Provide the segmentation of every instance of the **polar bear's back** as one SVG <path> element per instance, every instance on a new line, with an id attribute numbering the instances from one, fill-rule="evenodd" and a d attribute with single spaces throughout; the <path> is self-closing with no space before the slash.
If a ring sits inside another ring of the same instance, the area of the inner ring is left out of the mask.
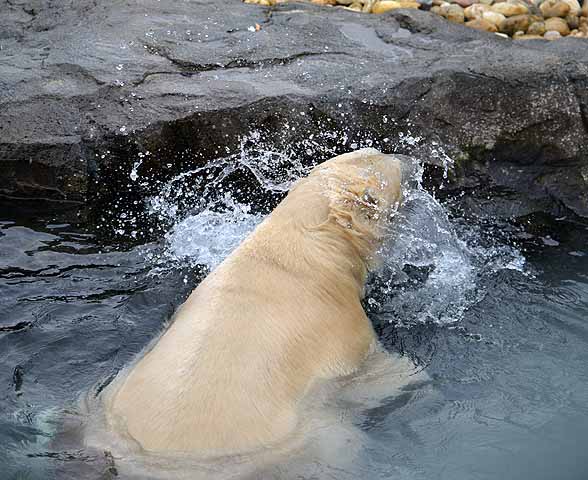
<path id="1" fill-rule="evenodd" d="M 400 167 L 395 158 L 370 150 L 336 157 L 315 168 L 308 177 L 299 181 L 286 198 L 226 260 L 201 283 L 177 313 L 170 327 L 153 347 L 113 384 L 105 399 L 105 410 L 112 430 L 122 431 L 146 450 L 164 454 L 182 452 L 207 456 L 241 453 L 273 445 L 286 437 L 298 423 L 300 401 L 313 386 L 327 379 L 350 374 L 360 366 L 375 342 L 375 335 L 360 302 L 370 255 L 378 245 L 381 224 L 387 221 L 389 212 L 400 200 Z"/>
<path id="2" fill-rule="evenodd" d="M 365 354 L 374 338 L 369 323 L 355 321 L 358 315 L 365 315 L 358 301 L 355 307 L 341 306 L 341 311 L 334 311 L 331 302 L 316 302 L 318 286 L 312 278 L 297 278 L 271 264 L 260 267 L 259 259 L 247 259 L 237 254 L 222 265 L 199 286 L 177 313 L 172 325 L 152 349 L 140 360 L 110 399 L 109 411 L 114 418 L 123 419 L 129 435 L 149 451 L 183 451 L 220 454 L 246 451 L 260 445 L 269 445 L 283 438 L 295 427 L 297 420 L 296 405 L 315 379 L 349 373 Z"/>

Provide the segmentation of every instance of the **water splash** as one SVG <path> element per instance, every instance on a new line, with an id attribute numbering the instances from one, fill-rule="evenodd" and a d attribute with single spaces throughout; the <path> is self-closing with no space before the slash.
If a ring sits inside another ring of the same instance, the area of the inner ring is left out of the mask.
<path id="1" fill-rule="evenodd" d="M 313 165 L 304 166 L 296 155 L 287 151 L 280 152 L 267 148 L 257 146 L 262 140 L 258 132 L 254 132 L 241 140 L 238 153 L 215 159 L 203 166 L 177 175 L 165 184 L 158 194 L 148 199 L 148 212 L 161 223 L 172 225 L 177 222 L 183 211 L 190 210 L 195 214 L 221 208 L 222 211 L 250 209 L 248 205 L 242 205 L 232 199 L 232 195 L 223 182 L 232 175 L 251 174 L 259 189 L 267 193 L 286 193 L 294 182 L 299 178 L 306 175 Z"/>
<path id="2" fill-rule="evenodd" d="M 446 207 L 422 188 L 422 165 L 405 185 L 403 205 L 390 225 L 386 240 L 378 254 L 383 260 L 382 268 L 375 272 L 367 290 L 367 305 L 369 311 L 385 316 L 388 322 L 405 325 L 427 322 L 450 324 L 461 320 L 469 307 L 483 298 L 484 292 L 480 285 L 482 276 L 493 274 L 502 269 L 524 270 L 525 259 L 516 248 L 493 239 L 481 243 L 481 231 L 473 225 L 467 225 L 459 219 L 450 220 Z"/>
<path id="3" fill-rule="evenodd" d="M 375 274 L 378 278 L 376 290 L 369 293 L 371 299 L 370 306 L 390 314 L 390 321 L 409 323 L 416 321 L 434 321 L 438 323 L 448 323 L 458 319 L 468 303 L 466 299 L 470 291 L 475 288 L 475 268 L 473 264 L 472 253 L 464 242 L 457 237 L 442 206 L 430 195 L 422 189 L 417 189 L 410 192 L 391 227 L 386 244 L 380 254 L 384 259 L 383 268 Z"/>
<path id="4" fill-rule="evenodd" d="M 225 193 L 222 202 L 224 209 L 219 211 L 213 211 L 212 206 L 204 209 L 198 213 L 187 217 L 175 225 L 165 236 L 167 260 L 179 264 L 191 266 L 203 265 L 209 268 L 214 268 L 235 249 L 238 245 L 255 227 L 263 219 L 262 215 L 253 213 L 248 205 L 244 205 L 234 201 L 229 193 Z"/>
<path id="5" fill-rule="evenodd" d="M 239 152 L 210 161 L 201 167 L 179 174 L 164 185 L 158 194 L 148 199 L 148 211 L 158 224 L 168 225 L 163 255 L 157 258 L 158 270 L 180 265 L 189 267 L 202 266 L 213 268 L 227 256 L 263 218 L 262 214 L 254 211 L 250 204 L 236 199 L 239 188 L 226 184 L 230 177 L 251 177 L 256 189 L 265 195 L 274 194 L 285 195 L 295 181 L 307 174 L 314 164 L 303 164 L 295 153 L 287 150 L 281 151 L 261 146 L 265 143 L 257 131 L 241 139 Z M 314 152 L 320 148 L 318 142 L 307 138 L 305 146 Z"/>
<path id="6" fill-rule="evenodd" d="M 404 202 L 390 226 L 386 242 L 378 253 L 382 267 L 375 273 L 366 290 L 366 306 L 369 312 L 384 315 L 388 321 L 408 325 L 420 322 L 434 322 L 438 324 L 449 324 L 459 321 L 468 308 L 483 297 L 480 279 L 501 269 L 524 269 L 524 258 L 515 248 L 499 241 L 481 242 L 479 229 L 458 219 L 450 219 L 447 209 L 422 187 L 423 166 L 416 163 L 408 169 L 404 185 Z M 248 172 L 264 193 L 285 193 L 298 178 L 305 176 L 312 166 L 303 164 L 291 152 L 260 148 L 259 138 L 254 135 L 244 139 L 238 153 L 214 160 L 205 166 L 180 174 L 164 185 L 158 194 L 149 200 L 149 210 L 158 220 L 170 224 L 165 236 L 163 253 L 158 262 L 159 268 L 204 266 L 212 270 L 263 220 L 263 214 L 255 211 L 248 202 L 238 201 L 234 192 L 225 186 L 225 179 L 237 172 Z"/>

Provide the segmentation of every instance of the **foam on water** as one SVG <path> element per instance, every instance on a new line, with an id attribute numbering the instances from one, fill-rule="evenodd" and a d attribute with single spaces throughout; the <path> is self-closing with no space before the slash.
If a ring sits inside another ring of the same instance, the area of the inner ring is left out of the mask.
<path id="1" fill-rule="evenodd" d="M 514 247 L 496 242 L 480 242 L 480 230 L 449 217 L 446 208 L 421 186 L 423 170 L 419 165 L 404 182 L 404 203 L 391 222 L 386 242 L 378 253 L 382 266 L 373 274 L 366 290 L 366 306 L 371 313 L 385 314 L 389 321 L 409 325 L 414 323 L 431 321 L 440 324 L 449 324 L 460 320 L 468 307 L 484 296 L 479 286 L 481 277 L 505 268 L 523 270 L 524 258 Z M 204 266 L 211 269 L 218 265 L 255 227 L 263 218 L 261 214 L 254 212 L 250 205 L 235 200 L 233 195 L 222 186 L 223 179 L 238 170 L 251 172 L 261 188 L 267 193 L 286 192 L 294 181 L 306 174 L 309 169 L 287 153 L 250 147 L 243 143 L 240 153 L 215 160 L 200 168 L 179 175 L 166 184 L 158 195 L 150 200 L 150 212 L 171 225 L 165 239 L 163 255 L 159 259 L 159 269 L 174 266 Z M 186 198 L 191 198 L 192 206 L 190 213 L 180 218 L 180 202 L 186 202 Z M 200 186 L 198 198 L 190 197 L 190 191 L 196 191 L 195 185 Z"/>

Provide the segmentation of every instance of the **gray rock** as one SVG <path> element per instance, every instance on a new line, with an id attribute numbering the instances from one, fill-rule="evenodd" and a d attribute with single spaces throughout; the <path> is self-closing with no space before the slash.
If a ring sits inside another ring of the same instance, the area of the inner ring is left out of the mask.
<path id="1" fill-rule="evenodd" d="M 254 129 L 271 133 L 278 149 L 289 145 L 302 156 L 326 157 L 328 152 L 344 151 L 367 140 L 385 150 L 393 149 L 438 163 L 440 148 L 457 160 L 450 188 L 475 187 L 480 178 L 588 216 L 587 180 L 588 152 L 588 53 L 584 43 L 566 39 L 556 42 L 513 42 L 450 23 L 428 12 L 400 10 L 380 15 L 362 15 L 342 9 L 322 8 L 308 4 L 282 4 L 272 9 L 242 3 L 238 0 L 163 2 L 153 0 L 51 1 L 0 0 L 0 193 L 6 196 L 86 202 L 95 214 L 102 214 L 118 194 L 131 204 L 153 191 L 153 183 L 129 181 L 129 173 L 140 152 L 151 151 L 140 171 L 161 181 L 181 170 L 238 149 L 241 137 Z M 316 132 L 323 133 L 324 152 L 309 152 L 298 144 Z M 388 142 L 409 132 L 422 140 L 411 144 Z M 504 164 L 518 174 L 494 175 Z"/>
<path id="2" fill-rule="evenodd" d="M 417 4 L 418 2 L 421 6 L 421 8 L 427 10 L 431 8 L 433 4 L 433 0 L 417 0 Z"/>

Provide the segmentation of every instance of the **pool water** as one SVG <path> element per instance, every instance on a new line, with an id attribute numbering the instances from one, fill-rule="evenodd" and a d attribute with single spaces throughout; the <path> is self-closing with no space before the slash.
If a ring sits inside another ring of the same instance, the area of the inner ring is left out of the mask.
<path id="1" fill-rule="evenodd" d="M 384 267 L 369 281 L 365 306 L 385 347 L 413 358 L 432 378 L 427 387 L 393 399 L 363 413 L 357 422 L 369 440 L 360 466 L 348 476 L 325 465 L 316 465 L 311 478 L 416 479 L 588 479 L 588 224 L 573 218 L 530 217 L 520 221 L 468 218 L 419 189 L 414 192 L 390 234 L 390 241 L 381 252 Z M 263 217 L 225 196 L 192 212 L 172 219 L 167 235 L 160 242 L 137 246 L 104 246 L 69 214 L 65 219 L 50 209 L 18 207 L 6 202 L 0 204 L 0 479 L 56 479 L 67 465 L 93 461 L 82 448 L 53 451 L 50 440 L 58 429 L 61 413 L 75 408 L 80 395 L 107 382 L 156 335 L 193 288 Z M 161 206 L 169 198 L 154 201 Z"/>

